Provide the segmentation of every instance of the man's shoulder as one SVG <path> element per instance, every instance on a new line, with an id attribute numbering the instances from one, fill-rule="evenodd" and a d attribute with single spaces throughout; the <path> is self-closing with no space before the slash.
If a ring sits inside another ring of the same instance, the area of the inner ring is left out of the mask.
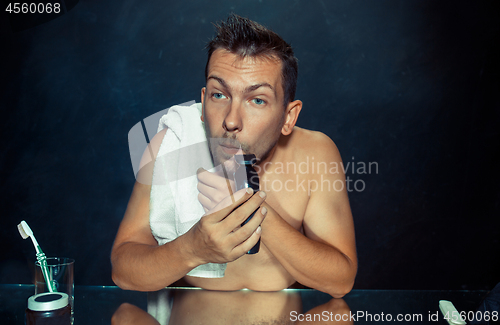
<path id="1" fill-rule="evenodd" d="M 305 156 L 327 159 L 340 159 L 337 146 L 331 138 L 325 134 L 319 131 L 310 130 L 298 127 L 294 127 L 290 144 L 296 154 L 300 156 Z"/>
<path id="2" fill-rule="evenodd" d="M 333 140 L 328 136 L 322 132 L 318 131 L 310 130 L 303 128 L 295 126 L 293 131 L 292 134 L 294 134 L 299 140 L 304 141 L 316 141 L 322 144 L 324 142 L 329 142 L 333 143 Z"/>

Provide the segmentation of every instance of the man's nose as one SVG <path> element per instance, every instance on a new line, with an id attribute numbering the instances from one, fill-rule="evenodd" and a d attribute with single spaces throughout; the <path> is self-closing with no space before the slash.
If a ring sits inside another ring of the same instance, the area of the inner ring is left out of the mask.
<path id="1" fill-rule="evenodd" d="M 242 127 L 242 106 L 240 102 L 238 101 L 234 101 L 234 100 L 230 103 L 228 111 L 226 115 L 223 123 L 223 127 L 226 131 L 231 132 L 237 132 L 241 131 Z"/>

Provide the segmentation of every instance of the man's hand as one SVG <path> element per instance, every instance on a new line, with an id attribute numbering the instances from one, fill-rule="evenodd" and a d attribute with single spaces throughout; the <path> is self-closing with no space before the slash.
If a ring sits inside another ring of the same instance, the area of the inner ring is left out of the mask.
<path id="1" fill-rule="evenodd" d="M 252 189 L 242 189 L 234 194 L 234 197 L 228 195 L 223 199 L 201 218 L 201 220 L 192 227 L 186 235 L 190 236 L 191 250 L 190 252 L 199 265 L 207 263 L 225 263 L 233 261 L 242 256 L 256 244 L 260 237 L 261 233 L 260 225 L 264 219 L 268 209 L 263 207 L 259 208 L 265 200 L 266 196 L 265 192 L 260 191 L 255 196 Z M 260 209 L 244 227 L 240 225 L 257 209 Z"/>
<path id="2" fill-rule="evenodd" d="M 232 178 L 236 163 L 233 157 L 217 167 L 215 172 L 212 173 L 201 168 L 197 171 L 198 185 L 197 187 L 199 192 L 198 199 L 206 212 L 211 211 L 225 198 L 233 195 L 235 188 L 234 180 Z M 219 206 L 219 209 L 226 207 L 224 206 Z M 229 203 L 234 203 L 234 201 L 229 201 Z"/>

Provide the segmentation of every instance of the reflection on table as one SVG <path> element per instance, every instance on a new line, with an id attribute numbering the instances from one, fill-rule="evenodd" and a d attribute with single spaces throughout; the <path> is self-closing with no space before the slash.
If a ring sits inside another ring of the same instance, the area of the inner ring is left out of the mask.
<path id="1" fill-rule="evenodd" d="M 350 310 L 346 302 L 342 299 L 330 299 L 326 302 L 309 310 L 304 310 L 301 293 L 298 289 L 285 290 L 277 292 L 257 292 L 248 290 L 232 291 L 216 291 L 193 289 L 189 290 L 183 289 L 167 289 L 151 294 L 149 299 L 160 302 L 153 312 L 156 318 L 140 308 L 128 303 L 122 304 L 113 316 L 113 324 L 174 324 L 178 325 L 189 324 L 226 324 L 230 325 L 239 324 L 251 325 L 256 324 L 353 324 L 349 317 Z"/>
<path id="2" fill-rule="evenodd" d="M 305 289 L 290 289 L 279 292 L 254 292 L 250 291 L 222 292 L 208 291 L 190 288 L 171 288 L 148 294 L 151 300 L 157 295 L 161 295 L 163 300 L 169 302 L 172 324 L 194 324 L 198 318 L 200 324 L 245 324 L 242 319 L 248 323 L 279 324 L 322 324 L 335 323 L 335 315 L 347 312 L 357 316 L 353 322 L 357 324 L 377 324 L 390 323 L 370 321 L 365 315 L 377 317 L 383 314 L 395 317 L 399 314 L 409 316 L 422 316 L 422 321 L 399 322 L 392 320 L 394 324 L 402 323 L 447 325 L 439 311 L 439 300 L 451 300 L 458 311 L 468 312 L 477 310 L 489 291 L 474 291 L 458 290 L 454 291 L 434 290 L 353 290 L 342 299 L 333 299 L 327 294 L 315 290 Z M 149 318 L 147 312 L 148 293 L 122 290 L 117 287 L 89 286 L 77 286 L 75 288 L 75 325 L 88 325 L 110 324 L 113 315 L 117 316 L 126 313 L 141 315 L 143 319 L 134 324 L 143 324 L 148 319 L 157 324 L 156 320 Z M 0 320 L 2 325 L 23 324 L 27 305 L 27 299 L 34 294 L 34 285 L 0 284 Z M 439 320 L 429 322 L 427 318 L 437 314 Z M 322 320 L 312 318 L 315 314 L 323 316 Z M 334 314 L 332 321 L 330 315 L 326 321 L 324 315 Z M 364 314 L 366 317 L 357 317 Z"/>

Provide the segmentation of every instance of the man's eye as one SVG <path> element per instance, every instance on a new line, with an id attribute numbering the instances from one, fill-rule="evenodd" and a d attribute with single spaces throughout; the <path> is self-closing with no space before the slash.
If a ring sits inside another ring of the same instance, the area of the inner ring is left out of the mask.
<path id="1" fill-rule="evenodd" d="M 265 101 L 259 98 L 255 98 L 254 100 L 253 98 L 253 102 L 258 105 L 262 105 L 266 103 Z"/>
<path id="2" fill-rule="evenodd" d="M 221 93 L 214 93 L 212 96 L 216 99 L 222 99 L 226 97 Z"/>

